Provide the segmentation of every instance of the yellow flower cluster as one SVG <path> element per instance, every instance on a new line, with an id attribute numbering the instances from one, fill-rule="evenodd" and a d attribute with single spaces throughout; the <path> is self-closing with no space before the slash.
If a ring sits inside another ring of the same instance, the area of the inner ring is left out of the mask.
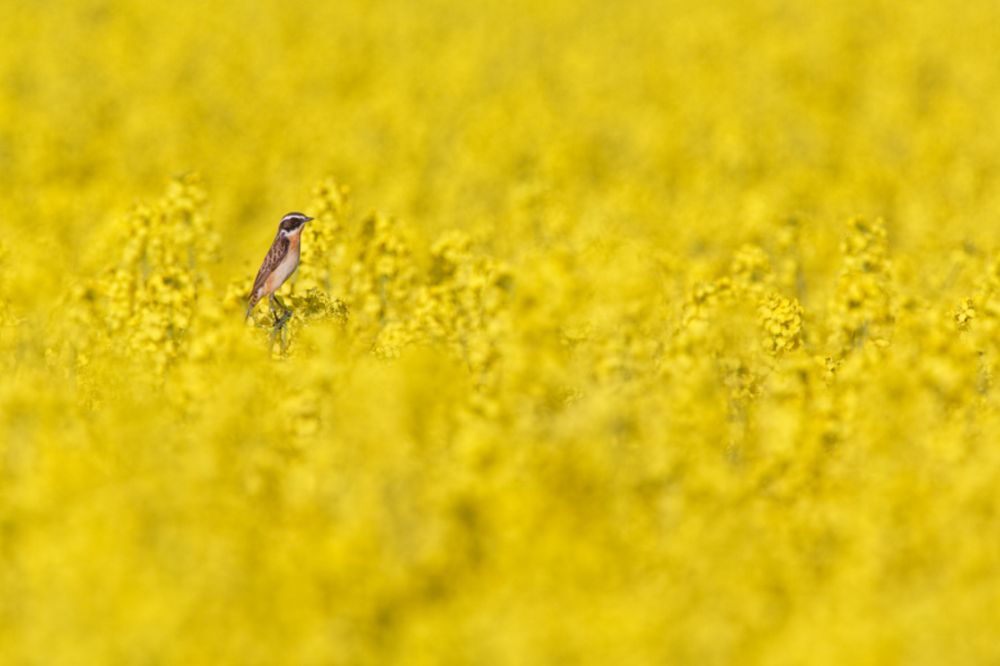
<path id="1" fill-rule="evenodd" d="M 834 311 L 838 321 L 836 334 L 840 343 L 847 346 L 858 346 L 870 338 L 877 344 L 884 344 L 892 316 L 889 286 L 890 268 L 887 256 L 887 236 L 884 222 L 880 219 L 873 222 L 860 219 L 852 219 L 841 248 L 845 259 L 839 278 Z"/>
<path id="2" fill-rule="evenodd" d="M 205 196 L 194 175 L 172 181 L 164 197 L 153 205 L 135 207 L 106 241 L 101 256 L 104 264 L 99 275 L 77 287 L 76 297 L 82 306 L 76 310 L 80 326 L 96 338 L 91 344 L 106 350 L 127 348 L 145 358 L 161 374 L 168 364 L 188 348 L 199 306 L 216 313 L 219 307 L 198 297 L 212 286 L 207 276 L 207 266 L 216 255 L 218 242 L 204 212 Z M 88 344 L 83 344 L 84 353 L 89 354 Z"/>
<path id="3" fill-rule="evenodd" d="M 765 343 L 766 349 L 773 354 L 796 349 L 801 341 L 802 320 L 803 312 L 801 306 L 793 299 L 771 293 L 759 309 L 762 327 L 769 336 Z"/>
<path id="4" fill-rule="evenodd" d="M 0 665 L 100 664 L 991 664 L 999 662 L 997 556 L 1000 413 L 1000 179 L 1000 70 L 995 66 L 1000 4 L 842 0 L 458 2 L 69 0 L 60 3 L 0 1 L 0 560 Z M 244 319 L 251 282 L 284 214 L 295 209 L 316 218 L 303 230 L 300 267 L 278 294 L 295 314 L 278 329 L 265 301 Z"/>
<path id="5" fill-rule="evenodd" d="M 472 240 L 465 233 L 456 232 L 444 235 L 430 246 L 429 279 L 416 294 L 415 321 L 420 328 L 420 339 L 429 344 L 440 344 L 458 354 L 472 372 L 483 373 L 496 360 L 498 339 L 507 321 L 508 296 L 513 286 L 511 276 L 500 262 L 491 257 L 477 253 L 472 246 Z"/>

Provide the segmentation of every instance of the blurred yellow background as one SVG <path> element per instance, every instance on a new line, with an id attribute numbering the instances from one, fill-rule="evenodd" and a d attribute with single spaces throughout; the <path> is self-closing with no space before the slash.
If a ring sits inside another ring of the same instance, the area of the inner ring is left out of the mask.
<path id="1" fill-rule="evenodd" d="M 1000 413 L 993 383 L 1000 359 L 1000 71 L 996 57 L 998 2 L 778 0 L 407 2 L 4 0 L 0 9 L 0 664 L 982 664 L 998 662 Z M 316 217 L 303 234 L 303 266 L 282 292 L 296 316 L 275 336 L 264 305 L 244 324 L 244 298 L 282 215 L 296 209 Z"/>

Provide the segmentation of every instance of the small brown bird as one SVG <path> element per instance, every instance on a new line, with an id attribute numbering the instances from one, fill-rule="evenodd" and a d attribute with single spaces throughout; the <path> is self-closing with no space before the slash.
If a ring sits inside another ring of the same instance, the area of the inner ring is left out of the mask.
<path id="1" fill-rule="evenodd" d="M 275 312 L 275 302 L 281 307 L 283 313 L 280 318 L 275 313 L 276 327 L 282 324 L 293 314 L 281 301 L 275 293 L 299 265 L 301 236 L 305 223 L 314 219 L 298 212 L 292 212 L 284 216 L 279 224 L 278 232 L 257 274 L 250 294 L 246 317 L 248 319 L 254 307 L 264 296 L 268 296 L 271 312 Z"/>

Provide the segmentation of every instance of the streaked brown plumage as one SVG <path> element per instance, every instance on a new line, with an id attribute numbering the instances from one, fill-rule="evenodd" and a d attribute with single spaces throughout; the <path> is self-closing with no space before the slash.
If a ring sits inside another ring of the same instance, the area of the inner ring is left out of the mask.
<path id="1" fill-rule="evenodd" d="M 273 310 L 275 300 L 284 312 L 284 320 L 292 314 L 274 294 L 295 270 L 299 262 L 301 232 L 305 223 L 313 219 L 300 213 L 293 212 L 284 216 L 279 224 L 278 232 L 256 276 L 250 293 L 246 317 L 249 317 L 255 305 L 266 295 Z"/>

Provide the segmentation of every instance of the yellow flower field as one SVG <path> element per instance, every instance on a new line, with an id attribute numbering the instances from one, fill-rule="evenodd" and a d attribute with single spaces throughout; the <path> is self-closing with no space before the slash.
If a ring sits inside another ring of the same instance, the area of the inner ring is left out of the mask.
<path id="1" fill-rule="evenodd" d="M 996 41 L 1000 4 L 992 0 L 814 0 L 528 1 L 316 1 L 5 0 L 0 7 L 0 665 L 638 664 L 881 665 L 997 664 L 1000 660 L 1000 83 Z M 315 217 L 303 234 L 302 266 L 280 293 L 296 314 L 276 332 L 264 302 L 245 323 L 246 295 L 282 215 L 295 209 Z"/>

